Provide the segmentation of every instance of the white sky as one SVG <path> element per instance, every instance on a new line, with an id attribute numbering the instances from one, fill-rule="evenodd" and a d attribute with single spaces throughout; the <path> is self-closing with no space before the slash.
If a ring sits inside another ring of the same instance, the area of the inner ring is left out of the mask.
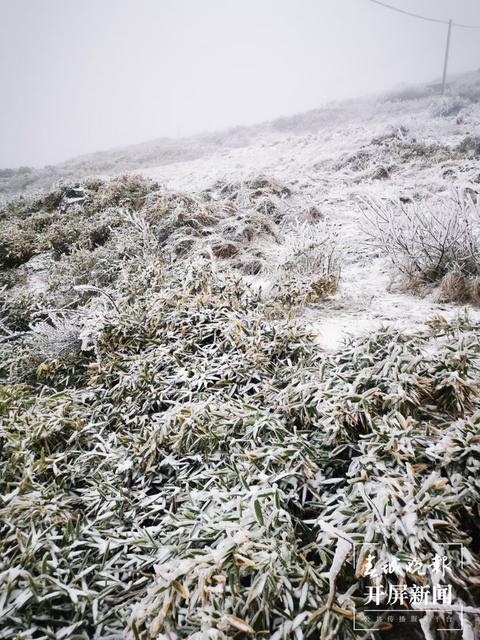
<path id="1" fill-rule="evenodd" d="M 329 100 L 384 90 L 402 83 L 433 80 L 441 74 L 446 27 L 409 18 L 364 0 L 0 0 L 0 85 L 1 89 L 0 146 L 0 167 L 54 163 L 81 153 L 167 136 L 173 137 L 240 124 L 248 124 L 313 108 Z M 456 21 L 480 24 L 480 0 L 387 0 L 398 7 L 442 18 L 453 17 Z M 453 35 L 450 71 L 454 72 L 480 68 L 480 31 L 456 30 Z"/>

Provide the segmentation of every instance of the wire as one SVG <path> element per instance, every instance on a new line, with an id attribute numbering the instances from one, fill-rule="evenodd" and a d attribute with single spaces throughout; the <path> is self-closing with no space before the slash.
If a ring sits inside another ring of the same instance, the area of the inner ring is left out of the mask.
<path id="1" fill-rule="evenodd" d="M 438 19 L 428 17 L 409 12 L 405 10 L 395 7 L 380 1 L 381 0 L 372 0 L 370 1 L 380 5 L 398 12 L 413 17 L 432 22 L 440 23 L 445 24 L 449 24 L 449 21 Z"/>
<path id="2" fill-rule="evenodd" d="M 406 15 L 427 21 L 437 23 L 449 25 L 450 21 L 425 16 L 410 12 L 388 4 L 379 0 L 369 0 L 374 3 L 398 12 Z M 480 29 L 480 25 L 469 25 L 457 23 L 452 22 L 452 26 L 460 28 L 475 29 Z"/>
<path id="3" fill-rule="evenodd" d="M 469 25 L 457 23 L 453 23 L 453 26 L 461 28 L 472 29 L 480 29 L 480 25 Z"/>

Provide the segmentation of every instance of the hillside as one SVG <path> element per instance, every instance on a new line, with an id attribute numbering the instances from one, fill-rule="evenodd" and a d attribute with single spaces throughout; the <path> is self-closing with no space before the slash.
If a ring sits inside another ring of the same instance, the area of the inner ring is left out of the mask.
<path id="1" fill-rule="evenodd" d="M 354 123 L 362 117 L 362 104 L 367 112 L 390 110 L 393 117 L 396 113 L 416 111 L 418 101 L 423 101 L 423 106 L 435 100 L 439 90 L 438 82 L 425 85 L 404 88 L 385 95 L 347 102 L 332 103 L 318 109 L 254 126 L 235 127 L 229 130 L 178 139 L 165 138 L 121 148 L 84 155 L 59 164 L 41 168 L 25 167 L 0 169 L 0 198 L 6 198 L 25 191 L 31 192 L 52 187 L 57 182 L 63 180 L 76 180 L 91 175 L 110 175 L 126 171 L 173 164 L 209 157 L 222 150 L 256 147 L 259 138 L 265 137 L 275 140 L 285 134 L 298 135 L 323 132 L 333 127 L 339 127 Z M 479 72 L 453 77 L 448 90 L 451 94 L 467 101 L 478 101 L 480 93 Z"/>
<path id="2" fill-rule="evenodd" d="M 480 80 L 479 72 L 457 78 L 442 99 L 431 85 L 335 105 L 275 122 L 182 141 L 161 141 L 81 158 L 31 174 L 29 185 L 18 175 L 3 175 L 3 194 L 14 194 L 0 212 L 0 612 L 0 639 L 215 639 L 330 639 L 477 638 L 480 595 Z"/>

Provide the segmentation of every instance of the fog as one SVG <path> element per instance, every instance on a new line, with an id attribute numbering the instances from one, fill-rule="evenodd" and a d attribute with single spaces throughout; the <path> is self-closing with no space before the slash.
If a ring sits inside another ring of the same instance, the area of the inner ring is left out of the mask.
<path id="1" fill-rule="evenodd" d="M 401 84 L 433 80 L 441 75 L 447 26 L 418 20 L 389 10 L 365 0 L 0 0 L 0 75 L 1 97 L 0 166 L 41 165 L 58 162 L 79 154 L 165 136 L 177 137 L 233 125 L 253 123 L 314 108 L 328 101 L 382 91 Z M 480 24 L 479 0 L 390 0 L 390 4 L 442 19 L 451 17 L 458 22 Z M 480 31 L 454 29 L 449 72 L 453 73 L 480 68 Z"/>

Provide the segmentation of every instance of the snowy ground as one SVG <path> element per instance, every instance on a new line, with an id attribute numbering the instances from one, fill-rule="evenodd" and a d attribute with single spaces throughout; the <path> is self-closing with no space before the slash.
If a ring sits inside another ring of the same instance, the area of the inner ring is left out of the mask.
<path id="1" fill-rule="evenodd" d="M 231 181 L 263 175 L 275 177 L 291 185 L 322 213 L 337 233 L 339 248 L 343 254 L 341 286 L 336 296 L 320 307 L 307 309 L 303 317 L 318 336 L 319 342 L 326 348 L 334 348 L 349 334 L 358 335 L 386 323 L 392 323 L 407 330 L 438 314 L 448 317 L 458 314 L 458 306 L 436 303 L 434 294 L 421 298 L 390 290 L 391 271 L 387 261 L 365 242 L 365 220 L 358 201 L 365 196 L 386 197 L 398 196 L 428 198 L 446 193 L 453 188 L 480 188 L 480 162 L 471 155 L 457 151 L 466 136 L 480 134 L 480 106 L 478 102 L 430 97 L 404 101 L 365 100 L 346 105 L 344 111 L 335 110 L 319 124 L 318 117 L 310 128 L 307 116 L 303 122 L 299 116 L 299 133 L 286 132 L 282 134 L 267 131 L 251 146 L 236 149 L 228 148 L 196 160 L 139 170 L 143 175 L 153 178 L 170 189 L 194 192 L 209 186 L 219 179 Z M 470 309 L 471 314 L 478 315 L 478 310 Z"/>

